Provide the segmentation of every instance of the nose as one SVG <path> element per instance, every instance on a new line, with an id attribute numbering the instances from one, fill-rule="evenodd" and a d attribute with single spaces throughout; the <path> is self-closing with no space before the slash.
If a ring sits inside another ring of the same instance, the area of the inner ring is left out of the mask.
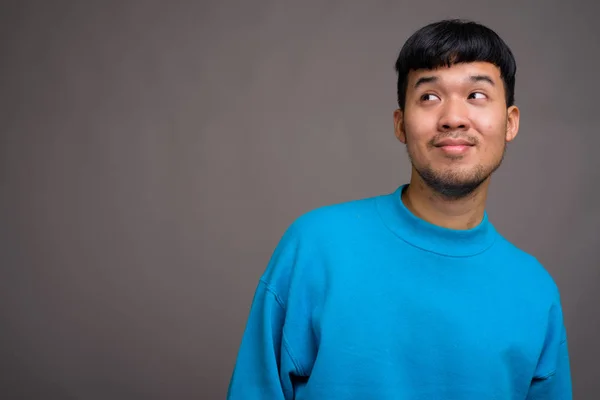
<path id="1" fill-rule="evenodd" d="M 441 109 L 441 114 L 438 123 L 438 129 L 445 132 L 459 130 L 466 131 L 470 129 L 470 122 L 468 116 L 468 111 L 465 103 L 457 99 L 448 99 Z"/>

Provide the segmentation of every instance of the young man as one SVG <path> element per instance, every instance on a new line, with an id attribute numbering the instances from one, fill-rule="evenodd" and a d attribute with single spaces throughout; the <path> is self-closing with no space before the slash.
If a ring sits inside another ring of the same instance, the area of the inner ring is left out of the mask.
<path id="1" fill-rule="evenodd" d="M 513 246 L 495 230 L 484 210 L 490 177 L 502 162 L 506 144 L 514 139 L 519 129 L 519 109 L 513 104 L 516 65 L 510 49 L 491 29 L 475 23 L 450 19 L 429 25 L 414 33 L 403 47 L 396 62 L 399 109 L 394 112 L 395 135 L 406 146 L 412 165 L 411 182 L 386 195 L 319 208 L 298 218 L 284 234 L 257 288 L 228 392 L 228 399 L 353 399 L 568 400 L 572 398 L 568 349 L 559 292 L 551 277 L 534 257 Z"/>

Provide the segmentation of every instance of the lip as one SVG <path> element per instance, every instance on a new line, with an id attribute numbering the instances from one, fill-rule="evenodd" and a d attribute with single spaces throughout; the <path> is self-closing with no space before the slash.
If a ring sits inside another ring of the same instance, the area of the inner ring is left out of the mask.
<path id="1" fill-rule="evenodd" d="M 473 146 L 471 145 L 444 145 L 442 146 L 438 146 L 438 150 L 439 149 L 448 155 L 458 156 L 459 155 L 463 155 L 469 151 Z"/>
<path id="2" fill-rule="evenodd" d="M 434 145 L 437 147 L 442 147 L 467 146 L 473 146 L 473 144 L 467 140 L 463 139 L 458 139 L 446 138 L 448 139 L 444 139 Z"/>
<path id="3" fill-rule="evenodd" d="M 436 143 L 435 147 L 441 150 L 447 155 L 454 156 L 458 156 L 463 155 L 469 151 L 475 145 L 469 141 L 465 139 L 457 138 L 445 138 Z"/>

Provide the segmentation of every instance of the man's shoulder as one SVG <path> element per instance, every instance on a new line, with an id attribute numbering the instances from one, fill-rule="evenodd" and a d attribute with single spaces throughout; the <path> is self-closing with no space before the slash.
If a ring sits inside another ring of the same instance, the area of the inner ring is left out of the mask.
<path id="1" fill-rule="evenodd" d="M 554 296 L 558 289 L 555 280 L 547 268 L 536 256 L 513 243 L 500 234 L 497 244 L 508 264 L 518 276 L 522 283 L 529 285 L 535 285 L 538 291 L 542 291 Z"/>
<path id="2" fill-rule="evenodd" d="M 377 199 L 383 195 L 376 196 L 366 197 L 329 204 L 314 208 L 302 214 L 293 221 L 290 228 L 300 235 L 313 235 L 324 232 L 331 233 L 337 231 L 343 231 L 347 229 L 353 229 L 362 224 L 367 223 L 378 217 L 377 211 L 375 205 Z"/>
<path id="3" fill-rule="evenodd" d="M 325 256 L 323 254 L 334 254 L 347 244 L 346 238 L 354 232 L 358 232 L 367 224 L 372 223 L 377 213 L 374 204 L 378 196 L 374 196 L 317 207 L 302 214 L 289 225 L 276 247 L 269 265 L 263 276 L 263 280 L 275 287 L 286 287 L 294 272 L 302 270 L 305 276 L 312 276 L 315 272 L 317 261 Z"/>

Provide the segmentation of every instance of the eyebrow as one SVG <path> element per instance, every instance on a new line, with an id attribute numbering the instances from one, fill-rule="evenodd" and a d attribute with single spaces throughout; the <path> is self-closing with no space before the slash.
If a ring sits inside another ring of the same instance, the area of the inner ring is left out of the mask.
<path id="1" fill-rule="evenodd" d="M 474 82 L 486 82 L 495 87 L 495 83 L 491 77 L 487 75 L 473 75 L 469 77 L 469 81 Z M 414 86 L 415 89 L 424 84 L 437 82 L 440 79 L 436 76 L 423 76 L 417 80 Z"/>
<path id="2" fill-rule="evenodd" d="M 473 82 L 486 82 L 493 86 L 495 86 L 495 83 L 491 77 L 487 75 L 473 75 L 475 76 L 471 76 L 470 79 Z"/>
<path id="3" fill-rule="evenodd" d="M 414 86 L 415 89 L 420 86 L 424 84 L 429 83 L 436 82 L 438 79 L 438 77 L 434 76 L 426 76 L 419 78 L 416 82 Z"/>

